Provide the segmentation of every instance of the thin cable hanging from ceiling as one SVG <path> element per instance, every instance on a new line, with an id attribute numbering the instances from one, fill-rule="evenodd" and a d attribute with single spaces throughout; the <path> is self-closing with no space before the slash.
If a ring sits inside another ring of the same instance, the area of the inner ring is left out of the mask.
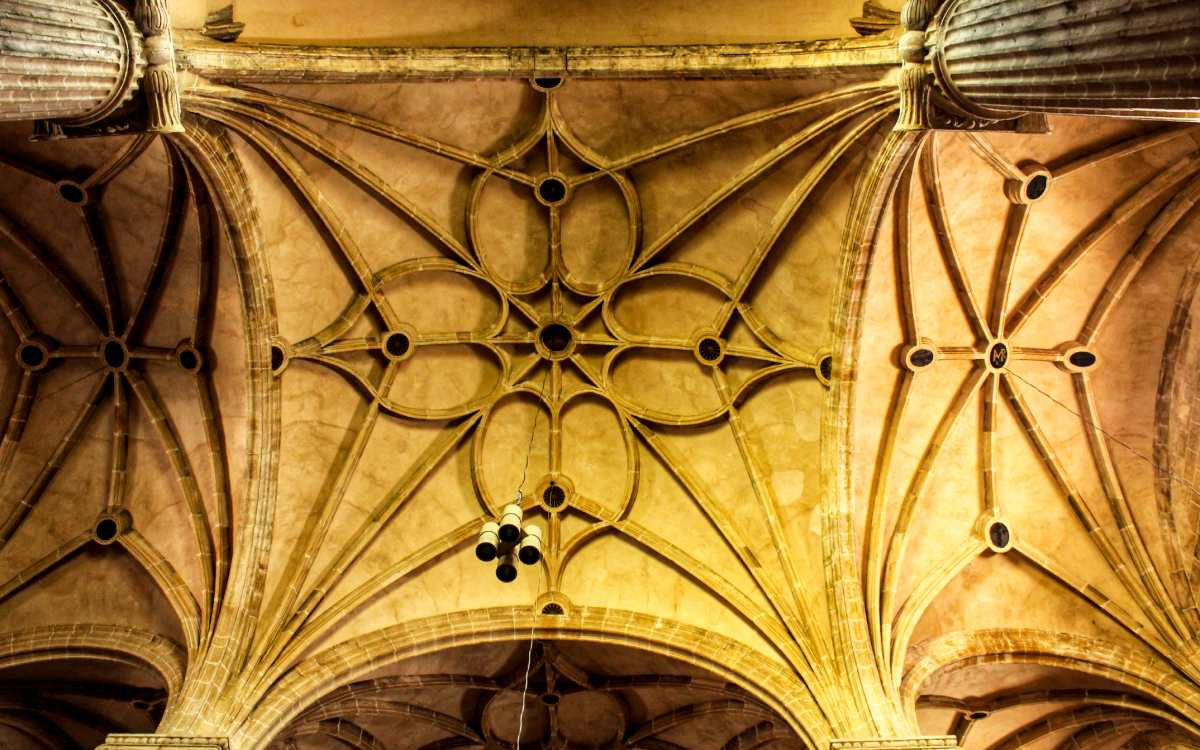
<path id="1" fill-rule="evenodd" d="M 534 648 L 534 640 L 536 619 L 531 616 L 531 621 L 529 635 L 529 646 L 527 654 L 527 660 L 524 679 L 518 725 L 518 731 L 514 743 L 515 748 L 519 749 L 522 738 L 532 660 L 532 656 Z M 540 590 L 540 572 L 539 570 L 538 581 L 535 591 Z"/>
<path id="2" fill-rule="evenodd" d="M 57 389 L 41 397 L 47 399 L 64 391 L 85 380 L 93 375 L 97 374 L 106 369 L 103 365 L 88 372 L 69 382 Z"/>
<path id="3" fill-rule="evenodd" d="M 506 584 L 515 581 L 517 574 L 516 560 L 528 566 L 536 565 L 541 561 L 543 538 L 542 529 L 534 524 L 523 525 L 524 486 L 527 480 L 528 469 L 540 414 L 540 406 L 535 411 L 521 479 L 516 491 L 514 501 L 503 507 L 499 520 L 486 520 L 480 529 L 475 554 L 480 561 L 489 562 L 499 558 L 496 570 L 497 578 Z M 543 376 L 538 396 L 544 398 L 549 368 Z"/>
<path id="4" fill-rule="evenodd" d="M 1118 445 L 1126 449 L 1129 453 L 1156 469 L 1160 468 L 1152 458 L 1144 454 L 1123 440 L 1102 428 L 1052 395 L 1010 368 L 1007 372 L 1052 402 L 1081 420 L 1087 426 L 1096 430 Z M 1200 494 L 1200 487 L 1167 469 L 1166 474 L 1172 481 L 1176 481 L 1188 488 L 1192 493 Z"/>
<path id="5" fill-rule="evenodd" d="M 529 651 L 526 655 L 526 678 L 521 693 L 521 714 L 517 721 L 517 737 L 515 741 L 516 748 L 521 749 L 521 735 L 524 731 L 524 709 L 529 696 L 529 672 L 533 665 L 533 637 L 536 620 L 530 616 L 529 621 Z M 529 444 L 526 449 L 526 462 L 521 470 L 521 484 L 517 486 L 517 501 L 519 504 L 524 496 L 524 484 L 529 473 L 529 457 L 533 455 L 533 441 L 538 431 L 538 419 L 541 414 L 541 409 L 535 409 L 533 415 L 533 427 L 529 427 Z M 547 367 L 541 378 L 541 394 L 544 398 L 546 394 L 546 380 L 550 375 L 551 367 Z M 538 601 L 538 593 L 541 588 L 541 571 L 538 570 L 538 582 L 534 587 L 534 606 Z"/>
<path id="6" fill-rule="evenodd" d="M 528 444 L 520 482 L 518 486 L 516 495 L 518 503 L 522 501 L 533 446 L 540 412 L 540 408 L 535 410 L 533 423 L 531 429 L 530 438 Z M 545 394 L 545 389 L 551 368 L 547 368 L 543 376 L 539 391 L 544 399 Z"/>
<path id="7" fill-rule="evenodd" d="M 500 521 L 490 520 L 484 522 L 479 535 L 475 552 L 478 559 L 484 562 L 499 558 L 496 573 L 498 579 L 508 584 L 517 578 L 514 556 L 526 565 L 535 565 L 540 562 L 542 537 L 541 529 L 534 525 L 523 525 L 523 511 L 524 491 L 540 414 L 540 404 L 535 409 L 520 481 L 515 493 L 515 500 L 503 508 Z M 530 617 L 529 643 L 518 722 L 518 729 L 514 744 L 519 749 L 523 732 L 535 637 L 536 618 Z M 552 367 L 546 367 L 538 393 L 539 397 L 545 398 L 546 387 Z M 534 600 L 535 605 L 540 592 L 541 578 L 539 569 L 535 583 Z"/>

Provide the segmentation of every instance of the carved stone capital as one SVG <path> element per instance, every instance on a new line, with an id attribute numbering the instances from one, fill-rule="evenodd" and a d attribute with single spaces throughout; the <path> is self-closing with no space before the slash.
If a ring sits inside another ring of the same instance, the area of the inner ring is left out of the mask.
<path id="1" fill-rule="evenodd" d="M 904 5 L 901 12 L 901 22 L 906 30 L 925 30 L 934 16 L 942 0 L 909 0 Z"/>
<path id="2" fill-rule="evenodd" d="M 924 130 L 930 128 L 929 109 L 929 96 L 931 85 L 931 80 L 926 67 L 918 63 L 905 62 L 900 72 L 899 88 L 900 92 L 900 102 L 899 117 L 893 130 L 900 131 Z"/>
<path id="3" fill-rule="evenodd" d="M 1033 113 L 1000 119 L 985 118 L 963 110 L 938 86 L 936 76 L 927 77 L 929 83 L 927 96 L 925 102 L 927 127 L 934 130 L 961 131 L 980 131 L 1034 133 L 1050 133 L 1047 117 L 1040 113 Z"/>
<path id="4" fill-rule="evenodd" d="M 925 31 L 933 20 L 942 0 L 908 0 L 904 5 L 900 14 L 902 30 L 897 42 L 897 53 L 902 65 L 899 78 L 900 104 L 899 116 L 894 129 L 898 131 L 912 131 L 929 129 L 931 125 L 930 94 L 933 84 L 932 72 L 925 64 L 928 45 Z"/>
<path id="5" fill-rule="evenodd" d="M 134 17 L 145 39 L 145 47 L 148 65 L 144 83 L 147 114 L 146 132 L 169 133 L 184 132 L 180 99 L 180 91 L 175 68 L 175 53 L 166 0 L 137 0 Z"/>

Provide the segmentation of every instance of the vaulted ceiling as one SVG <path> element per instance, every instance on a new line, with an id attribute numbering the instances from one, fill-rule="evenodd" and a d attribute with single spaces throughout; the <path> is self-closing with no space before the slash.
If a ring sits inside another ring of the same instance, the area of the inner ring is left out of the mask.
<path id="1" fill-rule="evenodd" d="M 824 747 L 832 738 L 953 733 L 972 748 L 1200 744 L 1200 663 L 1195 658 L 1197 546 L 1196 310 L 1200 129 L 1058 116 L 1032 132 L 890 134 L 898 103 L 893 82 L 866 80 L 544 80 L 307 84 L 190 82 L 187 135 L 28 142 L 21 127 L 5 126 L 0 174 L 0 498 L 0 730 L 3 747 L 91 745 L 113 730 L 229 735 L 240 748 L 512 746 L 516 739 L 549 747 Z M 477 531 L 521 490 L 527 521 L 545 529 L 545 560 L 505 585 L 473 553 Z"/>

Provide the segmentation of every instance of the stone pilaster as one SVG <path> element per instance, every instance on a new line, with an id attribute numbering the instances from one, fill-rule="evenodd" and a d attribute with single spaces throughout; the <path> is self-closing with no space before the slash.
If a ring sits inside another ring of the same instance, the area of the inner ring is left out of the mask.
<path id="1" fill-rule="evenodd" d="M 164 133 L 183 132 L 182 115 L 175 65 L 175 54 L 168 13 L 165 0 L 137 0 L 135 10 L 136 22 L 145 38 L 145 46 L 148 63 L 144 84 L 148 119 L 146 131 Z"/>
<path id="2" fill-rule="evenodd" d="M 136 734 L 110 734 L 97 750 L 231 750 L 227 738 L 207 737 L 192 737 L 176 735 Z"/>
<path id="3" fill-rule="evenodd" d="M 110 116 L 134 94 L 145 66 L 141 35 L 126 11 L 111 0 L 7 0 L 0 8 L 0 120 L 50 119 L 68 126 L 86 126 Z"/>
<path id="4" fill-rule="evenodd" d="M 899 82 L 900 94 L 900 109 L 895 131 L 911 131 L 927 129 L 930 125 L 929 116 L 929 90 L 931 82 L 925 63 L 925 31 L 933 16 L 937 0 L 908 0 L 904 6 L 900 18 L 903 31 L 898 41 L 898 50 L 902 65 Z"/>
<path id="5" fill-rule="evenodd" d="M 997 121 L 1032 112 L 1102 115 L 1150 119 L 1196 120 L 1200 115 L 1200 3 L 1195 0 L 1158 0 L 1154 2 L 1115 2 L 1111 0 L 1076 0 L 1066 3 L 1037 0 L 951 0 L 944 5 L 925 35 L 939 89 L 967 116 Z"/>

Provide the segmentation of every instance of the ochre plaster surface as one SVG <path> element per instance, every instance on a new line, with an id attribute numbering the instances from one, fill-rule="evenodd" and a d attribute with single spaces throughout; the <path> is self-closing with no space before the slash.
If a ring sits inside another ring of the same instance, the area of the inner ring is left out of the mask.
<path id="1" fill-rule="evenodd" d="M 733 3 L 705 0 L 694 2 L 671 0 L 650 3 L 626 0 L 574 3 L 456 0 L 434 6 L 406 0 L 359 3 L 350 8 L 313 2 L 270 3 L 259 0 L 238 0 L 234 6 L 236 20 L 246 23 L 243 39 L 308 43 L 325 42 L 427 46 L 478 46 L 619 45 L 769 42 L 844 37 L 852 33 L 848 19 L 861 13 L 861 4 L 845 0 L 816 0 L 810 3 L 788 3 L 777 0 L 757 0 Z"/>
<path id="2" fill-rule="evenodd" d="M 569 80 L 551 91 L 525 80 L 236 85 L 193 79 L 186 93 L 187 134 L 29 143 L 14 125 L 2 131 L 0 236 L 0 746 L 94 745 L 109 731 L 228 737 L 234 750 L 512 746 L 527 660 L 532 664 L 528 736 L 573 747 L 826 747 L 831 740 L 954 735 L 965 748 L 1186 746 L 1200 736 L 1200 664 L 1196 660 L 1196 335 L 1197 130 L 1055 116 L 1047 133 L 892 132 L 899 95 L 884 80 Z M 410 44 L 564 44 L 802 39 L 843 34 L 809 20 L 843 19 L 859 9 L 758 4 L 592 7 L 598 20 L 641 11 L 637 24 L 559 23 L 550 6 L 469 8 L 277 6 L 237 3 L 247 38 Z M 522 490 L 526 521 L 545 530 L 544 560 L 505 585 L 472 554 L 477 532 Z M 1005 188 L 1040 164 L 1049 178 L 1045 196 L 1026 204 Z M 564 351 L 548 350 L 539 331 L 554 322 L 572 331 Z M 539 201 L 535 187 L 549 175 L 567 185 L 564 201 Z M 561 508 L 542 502 L 551 481 L 566 492 Z M 541 700 L 558 679 L 567 687 L 553 710 Z M 71 204 L 63 179 L 87 192 L 87 206 Z M 793 24 L 764 32 L 762 13 Z"/>

